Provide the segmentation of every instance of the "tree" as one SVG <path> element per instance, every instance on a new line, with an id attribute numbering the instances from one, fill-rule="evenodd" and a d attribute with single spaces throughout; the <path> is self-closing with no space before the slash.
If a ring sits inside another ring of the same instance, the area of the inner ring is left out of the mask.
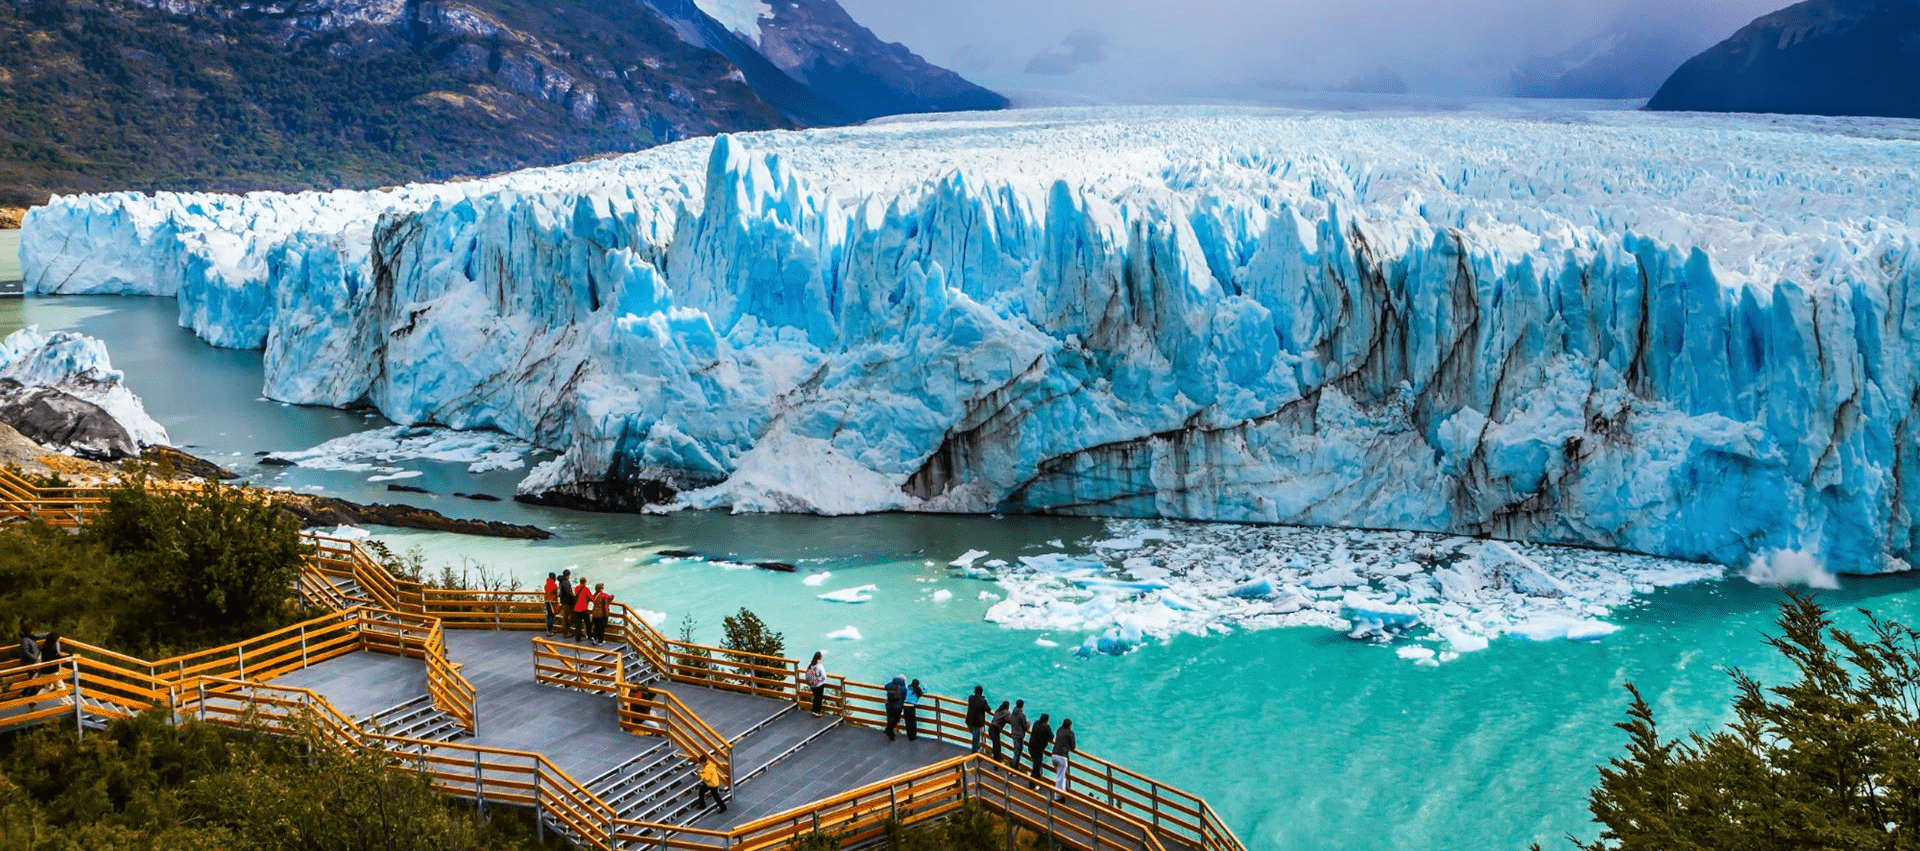
<path id="1" fill-rule="evenodd" d="M 726 649 L 770 656 L 782 656 L 784 651 L 784 639 L 781 633 L 771 631 L 757 615 L 743 606 L 737 614 L 723 618 L 724 639 L 722 644 Z"/>
<path id="2" fill-rule="evenodd" d="M 1780 635 L 1767 639 L 1796 669 L 1796 678 L 1786 685 L 1769 687 L 1736 669 L 1735 721 L 1725 730 L 1708 735 L 1690 734 L 1685 741 L 1662 741 L 1651 709 L 1632 686 L 1629 720 L 1615 725 L 1629 733 L 1628 753 L 1600 769 L 1601 783 L 1590 795 L 1589 807 L 1604 830 L 1595 842 L 1575 845 L 1587 851 L 1658 849 L 1913 849 L 1920 848 L 1920 632 L 1867 613 L 1870 634 L 1864 638 L 1834 627 L 1825 609 L 1810 597 L 1791 594 L 1781 606 Z"/>
<path id="3" fill-rule="evenodd" d="M 247 491 L 208 483 L 188 492 L 152 492 L 143 478 L 138 478 L 109 492 L 105 511 L 85 527 L 80 537 L 104 547 L 122 567 L 134 602 L 142 607 L 141 616 L 121 623 L 122 638 L 143 650 L 163 635 L 173 642 L 214 636 L 243 637 L 280 627 L 290 620 L 289 591 L 298 576 L 308 546 L 300 539 L 298 523 L 292 516 Z"/>

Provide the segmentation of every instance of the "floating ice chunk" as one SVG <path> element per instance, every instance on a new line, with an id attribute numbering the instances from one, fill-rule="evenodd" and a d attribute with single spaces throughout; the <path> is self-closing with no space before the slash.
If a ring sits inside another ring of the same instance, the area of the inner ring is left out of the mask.
<path id="1" fill-rule="evenodd" d="M 1270 578 L 1259 577 L 1240 584 L 1228 591 L 1229 596 L 1247 599 L 1269 599 L 1275 596 L 1276 592 L 1274 583 Z"/>
<path id="2" fill-rule="evenodd" d="M 878 589 L 877 585 L 868 584 L 854 588 L 844 589 L 818 595 L 819 599 L 831 602 L 844 603 L 864 603 L 870 601 Z"/>
<path id="3" fill-rule="evenodd" d="M 932 595 L 932 601 L 936 603 L 944 603 L 951 600 L 954 595 L 950 590 L 942 588 L 935 591 Z"/>
<path id="4" fill-rule="evenodd" d="M 1496 541 L 1485 544 L 1475 556 L 1476 560 L 1502 581 L 1504 585 L 1528 596 L 1557 598 L 1567 595 L 1569 590 L 1565 584 L 1542 568 L 1538 563 L 1514 551 L 1512 547 L 1503 542 Z"/>
<path id="5" fill-rule="evenodd" d="M 1422 616 L 1419 608 L 1411 604 L 1377 600 L 1355 592 L 1349 592 L 1343 596 L 1341 604 L 1342 614 L 1353 622 L 1350 636 L 1358 638 L 1400 632 L 1421 622 Z"/>
<path id="6" fill-rule="evenodd" d="M 1101 550 L 1123 551 L 1137 549 L 1144 546 L 1150 541 L 1171 539 L 1174 535 L 1167 529 L 1140 529 L 1130 535 L 1106 539 L 1094 542 L 1091 546 L 1096 549 Z"/>
<path id="7" fill-rule="evenodd" d="M 807 575 L 802 581 L 804 586 L 813 587 L 817 587 L 825 583 L 833 574 L 829 571 L 823 571 Z"/>
<path id="8" fill-rule="evenodd" d="M 341 436 L 305 450 L 273 453 L 277 457 L 305 468 L 351 472 L 367 472 L 398 461 L 424 461 L 465 464 L 471 473 L 518 469 L 524 466 L 523 456 L 533 451 L 532 443 L 500 433 L 489 431 L 465 431 L 435 427 L 393 426 Z"/>
<path id="9" fill-rule="evenodd" d="M 1106 576 L 1074 575 L 1063 578 L 1075 585 L 1089 589 L 1122 591 L 1143 593 L 1168 588 L 1167 583 L 1162 581 L 1148 581 L 1120 579 Z"/>
<path id="10" fill-rule="evenodd" d="M 344 540 L 355 541 L 368 540 L 371 536 L 371 532 L 363 528 L 347 525 L 336 526 L 331 532 L 326 533 L 326 536 Z"/>
<path id="11" fill-rule="evenodd" d="M 423 471 L 418 471 L 402 470 L 402 471 L 367 477 L 366 481 L 372 483 L 401 480 L 418 477 L 423 475 Z"/>
<path id="12" fill-rule="evenodd" d="M 862 633 L 853 625 L 848 625 L 838 629 L 834 630 L 826 634 L 826 638 L 832 640 L 861 640 L 863 637 Z"/>
<path id="13" fill-rule="evenodd" d="M 977 598 L 982 601 L 998 601 L 1002 599 L 1001 596 L 990 591 L 980 591 Z"/>
<path id="14" fill-rule="evenodd" d="M 1034 645 L 1045 648 L 1056 648 L 1061 646 L 1056 642 L 1043 637 L 1035 638 Z"/>
<path id="15" fill-rule="evenodd" d="M 971 567 L 975 561 L 989 554 L 986 550 L 970 549 L 957 558 L 949 562 L 949 566 L 959 568 L 964 568 Z"/>
<path id="16" fill-rule="evenodd" d="M 1434 634 L 1446 642 L 1454 652 L 1475 652 L 1486 649 L 1489 644 L 1488 639 L 1484 636 L 1468 633 L 1458 626 L 1449 624 L 1432 627 Z"/>
<path id="17" fill-rule="evenodd" d="M 1519 623 L 1507 628 L 1507 634 L 1520 638 L 1537 641 L 1564 639 L 1579 641 L 1595 640 L 1618 631 L 1618 626 L 1596 620 L 1553 613 L 1540 613 L 1529 617 Z"/>
<path id="18" fill-rule="evenodd" d="M 1836 576 L 1827 570 L 1822 562 L 1812 553 L 1802 550 L 1774 550 L 1753 556 L 1744 575 L 1752 583 L 1782 586 L 1801 585 L 1811 588 L 1832 590 L 1840 587 Z"/>
<path id="19" fill-rule="evenodd" d="M 1200 611 L 1202 607 L 1190 600 L 1174 592 L 1166 591 L 1161 594 L 1159 598 L 1161 604 L 1167 608 L 1175 611 L 1188 612 Z"/>
<path id="20" fill-rule="evenodd" d="M 1021 565 L 1036 571 L 1064 575 L 1096 573 L 1104 569 L 1105 563 L 1095 558 L 1069 555 L 1064 553 L 1050 553 L 1034 556 L 1022 556 L 1018 560 Z M 987 562 L 988 566 L 993 566 L 993 562 Z"/>
<path id="21" fill-rule="evenodd" d="M 1357 566 L 1351 563 L 1338 563 L 1326 567 L 1306 578 L 1305 585 L 1312 588 L 1355 587 L 1367 585 L 1369 581 L 1358 573 Z"/>
<path id="22" fill-rule="evenodd" d="M 629 607 L 629 611 L 649 626 L 659 629 L 666 621 L 667 613 L 639 608 Z"/>
<path id="23" fill-rule="evenodd" d="M 1436 665 L 1440 663 L 1435 659 L 1437 651 L 1428 647 L 1417 645 L 1407 645 L 1396 648 L 1396 655 L 1402 659 L 1413 660 L 1416 664 L 1429 665 Z"/>

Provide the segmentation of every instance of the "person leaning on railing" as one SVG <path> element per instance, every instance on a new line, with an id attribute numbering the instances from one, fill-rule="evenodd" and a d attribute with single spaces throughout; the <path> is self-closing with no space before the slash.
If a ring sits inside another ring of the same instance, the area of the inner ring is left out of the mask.
<path id="1" fill-rule="evenodd" d="M 1070 758 L 1076 746 L 1071 719 L 1063 719 L 1053 740 L 1053 763 L 1056 772 L 1055 783 L 1056 792 L 1055 796 L 1056 800 L 1064 800 L 1067 789 L 1070 770 Z"/>
<path id="2" fill-rule="evenodd" d="M 560 601 L 558 589 L 560 584 L 555 573 L 549 572 L 545 585 L 544 594 L 545 631 L 548 636 L 555 635 L 555 617 L 559 609 Z"/>
<path id="3" fill-rule="evenodd" d="M 590 629 L 590 639 L 597 646 L 605 640 L 605 632 L 609 617 L 610 607 L 614 599 L 613 595 L 604 590 L 604 583 L 597 583 L 594 587 L 595 591 L 592 603 L 592 621 Z"/>
<path id="4" fill-rule="evenodd" d="M 825 687 L 826 675 L 822 664 L 823 652 L 817 651 L 813 656 L 805 672 L 805 681 L 811 692 L 812 701 L 811 706 L 811 713 L 816 717 L 822 716 L 822 703 Z"/>
<path id="5" fill-rule="evenodd" d="M 593 593 L 582 575 L 574 591 L 574 604 L 569 626 L 572 637 L 575 641 L 585 640 L 588 629 Z"/>

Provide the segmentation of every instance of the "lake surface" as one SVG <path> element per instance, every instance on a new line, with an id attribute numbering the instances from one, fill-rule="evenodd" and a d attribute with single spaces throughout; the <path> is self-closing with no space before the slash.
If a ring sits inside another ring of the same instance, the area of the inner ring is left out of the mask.
<path id="1" fill-rule="evenodd" d="M 1504 641 L 1436 667 L 1415 666 L 1384 647 L 1315 627 L 1248 631 L 1154 642 L 1124 656 L 1077 659 L 1069 651 L 1086 636 L 1003 628 L 982 620 L 995 584 L 953 576 L 944 563 L 973 548 L 999 558 L 1079 550 L 1108 535 L 1104 522 L 1077 519 L 895 515 L 843 518 L 685 513 L 660 516 L 601 515 L 388 491 L 365 474 L 253 466 L 254 452 L 295 450 L 387 423 L 371 414 L 283 405 L 262 399 L 259 354 L 209 348 L 178 327 L 172 300 L 136 298 L 29 299 L 0 301 L 0 332 L 36 322 L 45 331 L 74 328 L 107 340 L 116 365 L 178 444 L 239 469 L 261 485 L 323 490 L 353 499 L 416 502 L 455 514 L 538 524 L 559 534 L 552 542 L 520 542 L 403 532 L 379 535 L 400 550 L 418 547 L 431 564 L 485 565 L 530 585 L 549 571 L 572 567 L 633 605 L 665 613 L 668 632 L 689 615 L 701 640 L 718 642 L 720 617 L 747 606 L 785 634 L 789 656 L 826 649 L 829 670 L 873 682 L 899 672 L 955 696 L 981 683 L 994 700 L 1023 697 L 1033 709 L 1072 718 L 1085 748 L 1208 798 L 1252 849 L 1522 849 L 1532 842 L 1565 848 L 1564 834 L 1594 835 L 1584 804 L 1598 764 L 1621 753 L 1625 682 L 1639 685 L 1669 735 L 1725 721 L 1733 666 L 1778 678 L 1785 666 L 1762 645 L 1781 592 L 1734 578 L 1661 591 L 1608 618 L 1622 630 L 1595 643 Z M 1920 621 L 1920 578 L 1850 578 L 1821 597 L 1837 609 L 1863 607 L 1906 622 Z M 508 498 L 523 470 L 471 475 L 461 464 L 405 463 L 423 474 L 406 482 L 438 492 L 481 491 Z M 661 548 L 799 564 L 800 573 L 785 574 L 655 557 Z M 817 594 L 873 584 L 872 602 L 850 605 L 822 601 Z M 828 632 L 856 627 L 860 640 L 828 640 Z"/>

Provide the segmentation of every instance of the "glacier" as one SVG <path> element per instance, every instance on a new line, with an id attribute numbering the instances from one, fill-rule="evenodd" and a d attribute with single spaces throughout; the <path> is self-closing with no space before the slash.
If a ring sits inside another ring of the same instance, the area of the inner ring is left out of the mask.
<path id="1" fill-rule="evenodd" d="M 178 298 L 182 325 L 214 345 L 264 349 L 267 396 L 300 404 L 372 405 L 398 424 L 497 430 L 560 453 L 521 482 L 526 498 L 758 511 L 1036 512 L 1394 529 L 1599 547 L 1735 566 L 1779 552 L 1810 552 L 1837 573 L 1904 571 L 1920 543 L 1914 483 L 1920 376 L 1914 366 L 1920 126 L 1911 122 L 1626 113 L 1315 114 L 1231 108 L 1102 108 L 888 120 L 860 127 L 694 139 L 611 160 L 376 192 L 64 196 L 28 214 L 21 252 L 31 293 L 150 293 Z"/>

